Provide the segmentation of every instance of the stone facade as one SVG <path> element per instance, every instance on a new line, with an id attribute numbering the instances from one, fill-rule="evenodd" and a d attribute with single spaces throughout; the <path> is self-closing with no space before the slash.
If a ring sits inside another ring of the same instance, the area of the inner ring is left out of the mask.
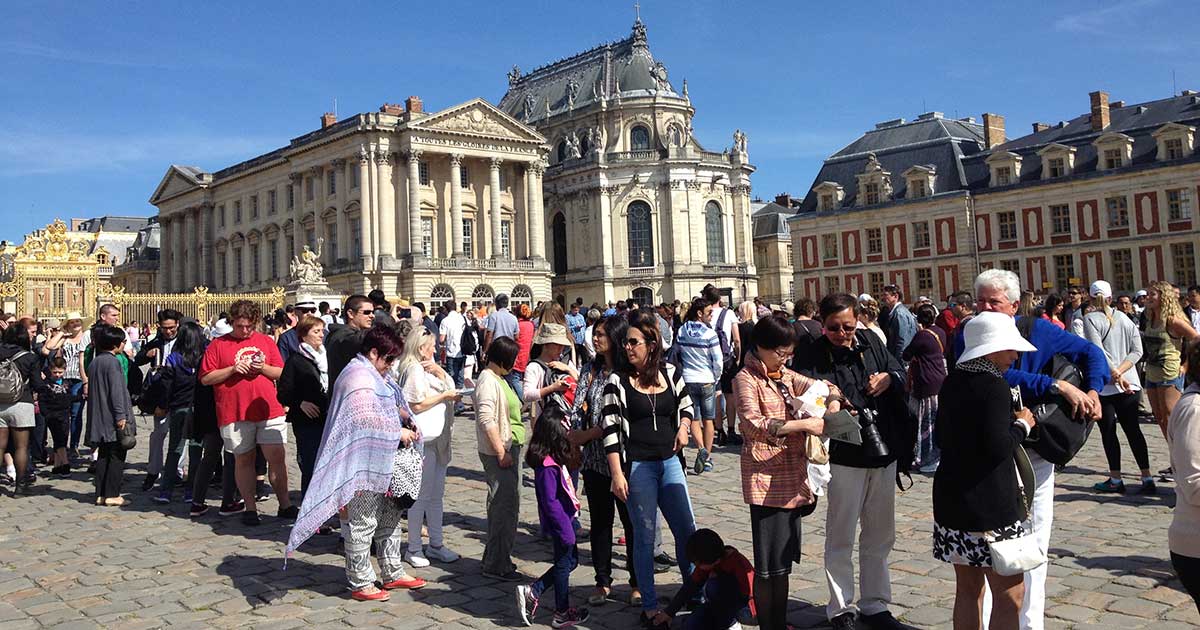
<path id="1" fill-rule="evenodd" d="M 426 113 L 419 98 L 411 97 L 401 106 L 386 104 L 377 111 L 337 121 L 327 113 L 320 129 L 292 140 L 288 146 L 211 174 L 186 165 L 170 167 L 150 201 L 160 209 L 163 271 L 158 278 L 161 292 L 180 292 L 202 284 L 222 291 L 255 291 L 285 284 L 291 259 L 307 245 L 319 253 L 332 289 L 348 294 L 381 287 L 387 295 L 428 302 L 450 299 L 486 304 L 498 293 L 511 294 L 516 302 L 550 299 L 550 268 L 546 261 L 541 180 L 548 148 L 540 134 L 479 98 L 436 113 Z"/>
<path id="2" fill-rule="evenodd" d="M 666 67 L 651 56 L 643 23 L 637 21 L 629 38 L 592 49 L 525 74 L 515 67 L 509 75 L 509 90 L 500 103 L 501 110 L 533 127 L 550 140 L 551 154 L 544 182 L 549 257 L 555 274 L 554 295 L 567 301 L 604 302 L 631 297 L 644 304 L 691 298 L 707 283 L 715 283 L 734 301 L 759 294 L 753 256 L 750 211 L 750 166 L 744 133 L 736 132 L 731 147 L 723 152 L 706 151 L 692 134 L 693 107 L 684 81 L 680 92 L 668 81 Z"/>

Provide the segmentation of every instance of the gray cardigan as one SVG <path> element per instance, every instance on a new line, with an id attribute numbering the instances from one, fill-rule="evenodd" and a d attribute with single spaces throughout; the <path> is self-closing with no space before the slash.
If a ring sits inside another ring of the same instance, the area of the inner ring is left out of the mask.
<path id="1" fill-rule="evenodd" d="M 117 441 L 116 422 L 121 419 L 126 420 L 126 429 L 132 434 L 136 434 L 136 424 L 132 412 L 132 402 L 120 362 L 111 352 L 101 352 L 90 363 L 87 370 L 89 387 L 87 403 L 89 444 L 111 443 Z"/>
<path id="2" fill-rule="evenodd" d="M 1136 364 L 1143 354 L 1142 339 L 1136 324 L 1130 319 L 1117 311 L 1113 310 L 1111 324 L 1108 315 L 1102 311 L 1094 311 L 1077 320 L 1082 319 L 1084 337 L 1102 349 L 1110 370 L 1114 369 L 1124 361 L 1129 361 L 1131 365 Z M 1122 374 L 1135 391 L 1142 389 L 1135 366 Z M 1123 393 L 1111 380 L 1099 394 L 1106 396 Z"/>

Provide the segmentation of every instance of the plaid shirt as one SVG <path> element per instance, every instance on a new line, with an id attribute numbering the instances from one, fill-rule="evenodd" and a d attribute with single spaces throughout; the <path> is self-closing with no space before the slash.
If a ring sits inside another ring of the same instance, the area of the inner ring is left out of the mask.
<path id="1" fill-rule="evenodd" d="M 745 439 L 741 454 L 741 473 L 744 499 L 747 504 L 789 509 L 811 504 L 814 500 L 811 489 L 807 483 L 807 459 L 805 449 L 807 433 L 797 433 L 782 437 L 771 436 L 767 429 L 770 419 L 788 420 L 793 418 L 782 395 L 773 380 L 766 375 L 763 364 L 752 354 L 748 354 L 744 368 L 735 376 L 733 385 L 740 429 Z M 814 381 L 783 366 L 781 382 L 788 386 L 794 397 L 800 397 Z"/>

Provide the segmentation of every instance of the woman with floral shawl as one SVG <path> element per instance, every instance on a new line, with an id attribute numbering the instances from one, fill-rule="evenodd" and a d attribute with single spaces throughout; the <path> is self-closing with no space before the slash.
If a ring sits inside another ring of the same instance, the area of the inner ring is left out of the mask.
<path id="1" fill-rule="evenodd" d="M 415 589 L 426 585 L 423 579 L 407 575 L 402 563 L 401 509 L 388 493 L 397 449 L 413 447 L 419 436 L 411 420 L 411 414 L 397 385 L 387 376 L 391 365 L 402 353 L 403 341 L 392 327 L 376 326 L 365 333 L 360 352 L 339 375 L 330 394 L 330 407 L 314 473 L 286 548 L 288 557 L 324 523 L 343 507 L 349 512 L 344 531 L 347 576 L 352 598 L 365 601 L 387 600 L 389 590 L 399 588 Z M 369 560 L 372 541 L 375 545 L 382 576 L 381 587 L 376 585 L 376 575 Z"/>

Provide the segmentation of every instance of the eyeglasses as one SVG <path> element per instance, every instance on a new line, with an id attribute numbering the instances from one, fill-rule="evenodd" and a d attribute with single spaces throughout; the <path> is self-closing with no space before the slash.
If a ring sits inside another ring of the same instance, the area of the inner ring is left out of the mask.
<path id="1" fill-rule="evenodd" d="M 857 330 L 857 325 L 843 325 L 845 326 L 835 327 L 828 326 L 824 329 L 829 332 L 846 334 L 847 333 L 852 333 Z"/>
<path id="2" fill-rule="evenodd" d="M 630 337 L 626 339 L 624 345 L 631 348 L 636 347 L 640 345 L 649 345 L 649 342 L 643 340 Z"/>
<path id="3" fill-rule="evenodd" d="M 791 357 L 794 353 L 793 349 L 778 349 L 771 351 L 779 358 L 785 360 Z"/>

